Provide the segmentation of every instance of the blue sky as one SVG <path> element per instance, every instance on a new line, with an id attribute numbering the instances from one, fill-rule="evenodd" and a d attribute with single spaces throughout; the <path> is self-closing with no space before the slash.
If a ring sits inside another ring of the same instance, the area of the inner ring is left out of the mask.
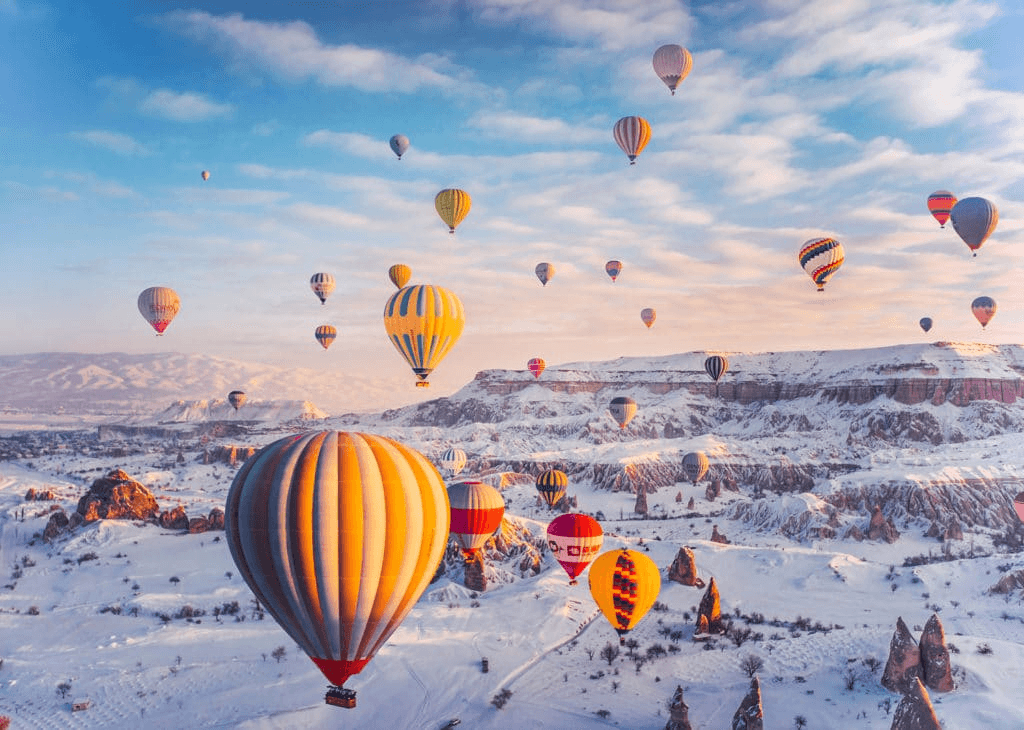
<path id="1" fill-rule="evenodd" d="M 0 351 L 180 351 L 319 368 L 411 386 L 407 366 L 384 337 L 380 311 L 393 289 L 385 274 L 393 262 L 412 266 L 414 282 L 444 285 L 459 294 L 467 311 L 467 332 L 418 398 L 448 392 L 487 367 L 522 368 L 533 355 L 554 363 L 708 349 L 743 351 L 844 348 L 939 340 L 1021 342 L 1024 337 L 1021 248 L 1024 239 L 1024 70 L 1018 50 L 1024 19 L 1016 2 L 896 0 L 779 0 L 691 3 L 662 0 L 445 0 L 381 3 L 170 3 L 97 4 L 0 0 L 0 300 Z M 927 194 L 941 188 L 991 199 L 1000 210 L 1000 225 L 975 259 L 951 228 L 940 230 L 925 208 Z M 848 261 L 820 297 L 795 260 L 802 241 L 826 234 L 843 241 Z M 135 309 L 138 291 L 153 285 L 174 287 L 184 309 L 159 341 Z M 694 69 L 673 98 L 651 69 L 651 53 L 665 42 L 685 45 L 694 55 Z M 632 168 L 612 139 L 612 124 L 623 115 L 642 115 L 653 125 L 652 141 Z M 435 193 L 456 186 L 473 195 L 473 210 L 453 238 L 432 210 Z M 984 332 L 970 315 L 969 302 L 982 293 L 996 299 L 1000 312 Z M 307 283 L 316 270 L 335 273 L 339 288 L 322 308 Z M 311 333 L 320 323 L 334 323 L 340 338 L 323 354 Z M 392 133 L 409 135 L 413 146 L 400 162 L 387 147 Z M 543 289 L 532 272 L 540 260 L 556 265 L 555 278 Z M 626 263 L 614 285 L 602 270 L 611 257 Z M 638 318 L 645 306 L 659 313 L 651 331 Z M 916 324 L 923 315 L 936 321 L 928 336 Z"/>

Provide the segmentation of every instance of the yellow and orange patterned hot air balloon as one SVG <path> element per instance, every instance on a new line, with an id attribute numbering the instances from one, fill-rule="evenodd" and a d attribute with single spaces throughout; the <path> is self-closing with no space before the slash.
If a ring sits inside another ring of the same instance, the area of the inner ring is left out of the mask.
<path id="1" fill-rule="evenodd" d="M 652 308 L 646 308 L 641 311 L 640 316 L 642 321 L 648 329 L 652 326 L 656 319 L 656 311 Z"/>
<path id="2" fill-rule="evenodd" d="M 936 221 L 940 223 L 940 227 L 944 228 L 945 224 L 949 218 L 952 207 L 957 203 L 957 197 L 950 192 L 945 190 L 940 190 L 932 193 L 927 200 L 927 206 L 930 212 Z"/>
<path id="3" fill-rule="evenodd" d="M 180 299 L 173 289 L 166 287 L 159 286 L 145 289 L 139 296 L 137 302 L 141 314 L 154 329 L 160 337 L 180 310 Z"/>
<path id="4" fill-rule="evenodd" d="M 554 507 L 562 498 L 565 494 L 568 484 L 568 477 L 563 471 L 551 469 L 544 472 L 537 477 L 536 482 L 536 488 L 539 494 L 550 507 Z"/>
<path id="5" fill-rule="evenodd" d="M 419 380 L 416 387 L 428 387 L 427 377 L 449 352 L 461 336 L 465 323 L 465 315 L 461 302 L 453 292 L 440 286 L 428 285 L 406 286 L 391 296 L 384 308 L 384 327 L 393 345 L 408 362 Z"/>
<path id="6" fill-rule="evenodd" d="M 651 139 L 651 127 L 647 120 L 638 116 L 628 116 L 620 119 L 616 122 L 613 132 L 615 140 L 619 146 L 629 159 L 631 166 Z"/>
<path id="7" fill-rule="evenodd" d="M 451 188 L 440 191 L 435 198 L 435 208 L 439 216 L 449 227 L 449 233 L 454 234 L 457 226 L 463 221 L 470 211 L 471 205 L 471 196 L 463 190 Z"/>
<path id="8" fill-rule="evenodd" d="M 404 264 L 395 264 L 389 268 L 389 277 L 392 283 L 399 289 L 403 288 L 408 282 L 411 277 L 412 271 L 410 267 Z"/>
<path id="9" fill-rule="evenodd" d="M 315 663 L 332 685 L 326 696 L 327 704 L 355 707 L 355 692 L 342 686 L 352 676 L 360 672 L 394 632 L 433 578 L 448 543 L 450 511 L 446 490 L 438 472 L 422 454 L 390 438 L 353 432 L 324 431 L 290 436 L 271 443 L 245 462 L 232 483 L 225 506 L 225 533 L 232 557 L 248 587 L 283 629 Z"/>
<path id="10" fill-rule="evenodd" d="M 324 350 L 328 349 L 337 337 L 337 329 L 331 325 L 321 325 L 316 328 L 315 333 L 315 339 L 320 343 Z"/>
<path id="11" fill-rule="evenodd" d="M 659 569 L 652 559 L 642 553 L 626 549 L 604 553 L 597 557 L 590 567 L 589 578 L 590 592 L 602 613 L 619 635 L 620 644 L 624 644 L 626 634 L 635 627 L 653 605 L 659 595 L 661 582 Z"/>

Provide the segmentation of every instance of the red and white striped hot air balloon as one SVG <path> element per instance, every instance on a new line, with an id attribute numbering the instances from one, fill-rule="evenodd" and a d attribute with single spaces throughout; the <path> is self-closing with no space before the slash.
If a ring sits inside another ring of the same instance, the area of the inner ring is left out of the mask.
<path id="1" fill-rule="evenodd" d="M 548 545 L 553 555 L 569 576 L 571 585 L 577 585 L 576 579 L 599 553 L 603 542 L 603 531 L 598 521 L 588 515 L 573 513 L 568 513 L 555 518 L 549 524 L 547 530 Z"/>
<path id="2" fill-rule="evenodd" d="M 449 501 L 451 505 L 451 517 L 450 530 L 468 563 L 501 525 L 505 506 L 503 497 L 497 489 L 480 481 L 463 481 L 452 485 L 448 489 Z"/>

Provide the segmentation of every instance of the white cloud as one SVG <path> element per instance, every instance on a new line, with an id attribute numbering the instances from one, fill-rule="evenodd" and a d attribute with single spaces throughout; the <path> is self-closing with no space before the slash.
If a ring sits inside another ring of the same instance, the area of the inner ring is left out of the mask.
<path id="1" fill-rule="evenodd" d="M 193 122 L 230 115 L 233 111 L 233 107 L 229 104 L 216 103 L 203 95 L 189 92 L 178 93 L 165 89 L 161 89 L 149 93 L 142 101 L 139 107 L 141 111 L 150 115 L 168 118 L 176 121 Z"/>
<path id="2" fill-rule="evenodd" d="M 523 142 L 556 144 L 566 146 L 596 142 L 607 142 L 611 133 L 606 129 L 593 126 L 573 125 L 561 119 L 533 117 L 509 111 L 479 111 L 467 121 L 468 126 L 475 127 L 489 136 Z"/>
<path id="3" fill-rule="evenodd" d="M 138 193 L 132 189 L 112 180 L 102 180 L 92 172 L 84 173 L 72 171 L 52 172 L 46 173 L 46 177 L 57 177 L 77 183 L 87 188 L 89 192 L 106 197 L 123 198 L 132 198 L 139 197 Z"/>
<path id="4" fill-rule="evenodd" d="M 252 132 L 254 135 L 263 137 L 270 136 L 280 128 L 280 123 L 276 120 L 270 120 L 254 125 Z"/>
<path id="5" fill-rule="evenodd" d="M 69 133 L 68 137 L 86 142 L 95 146 L 103 148 L 122 155 L 138 155 L 143 156 L 151 154 L 150 150 L 130 136 L 120 133 L 103 130 L 91 130 L 89 131 L 78 131 Z"/>
<path id="6" fill-rule="evenodd" d="M 336 132 L 325 129 L 321 129 L 306 135 L 301 139 L 304 144 L 312 146 L 321 146 L 363 158 L 383 160 L 394 156 L 389 147 L 386 140 L 377 139 L 364 134 L 344 132 Z"/>
<path id="7" fill-rule="evenodd" d="M 185 202 L 192 204 L 254 206 L 269 206 L 289 197 L 289 193 L 281 191 L 246 189 L 227 189 L 204 186 L 181 188 L 176 191 L 176 196 Z"/>

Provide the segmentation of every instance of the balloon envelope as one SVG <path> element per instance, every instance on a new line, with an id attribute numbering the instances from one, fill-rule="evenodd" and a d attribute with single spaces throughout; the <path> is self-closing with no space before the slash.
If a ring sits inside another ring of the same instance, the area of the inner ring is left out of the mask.
<path id="1" fill-rule="evenodd" d="M 439 464 L 447 476 L 452 477 L 456 476 L 463 470 L 467 463 L 467 454 L 463 450 L 455 448 L 449 448 L 440 455 L 439 460 Z"/>
<path id="2" fill-rule="evenodd" d="M 439 192 L 435 198 L 435 208 L 439 216 L 449 227 L 450 233 L 454 233 L 456 228 L 469 213 L 471 206 L 471 196 L 461 189 L 446 189 Z"/>
<path id="3" fill-rule="evenodd" d="M 624 429 L 637 413 L 637 404 L 635 400 L 629 397 L 624 397 L 620 396 L 612 399 L 608 408 L 613 418 L 619 424 L 620 429 Z"/>
<path id="4" fill-rule="evenodd" d="M 528 368 L 535 378 L 539 378 L 542 373 L 546 368 L 546 364 L 544 360 L 540 358 L 533 358 L 528 361 Z"/>
<path id="5" fill-rule="evenodd" d="M 265 608 L 333 684 L 340 687 L 351 676 L 361 671 L 396 629 L 433 578 L 448 541 L 450 511 L 447 495 L 439 474 L 421 453 L 390 439 L 362 433 L 327 431 L 289 436 L 271 444 L 246 461 L 232 483 L 225 507 L 225 533 L 231 555 L 243 579 Z"/>
<path id="6" fill-rule="evenodd" d="M 920 326 L 924 332 L 928 332 L 932 328 L 933 324 L 932 318 L 927 317 L 923 317 L 919 322 Z"/>
<path id="7" fill-rule="evenodd" d="M 577 578 L 599 553 L 603 540 L 603 531 L 598 521 L 588 515 L 573 513 L 568 513 L 557 517 L 548 524 L 547 531 L 548 546 L 553 555 L 566 572 L 571 580 L 571 584 L 575 584 Z"/>
<path id="8" fill-rule="evenodd" d="M 389 144 L 393 152 L 397 155 L 398 159 L 401 159 L 402 155 L 406 152 L 410 145 L 410 141 L 405 135 L 397 134 L 390 137 Z"/>
<path id="9" fill-rule="evenodd" d="M 688 50 L 678 45 L 668 44 L 658 48 L 653 55 L 652 64 L 657 76 L 667 85 L 673 96 L 679 83 L 686 78 L 692 68 L 692 56 Z"/>
<path id="10" fill-rule="evenodd" d="M 209 172 L 204 170 L 203 172 L 202 170 L 201 176 L 204 181 L 208 180 L 210 176 Z"/>
<path id="11" fill-rule="evenodd" d="M 158 286 L 145 289 L 139 296 L 137 302 L 140 313 L 159 335 L 162 335 L 170 323 L 180 310 L 180 300 L 177 294 L 173 289 Z"/>
<path id="12" fill-rule="evenodd" d="M 842 244 L 831 238 L 818 238 L 805 241 L 798 255 L 798 259 L 802 267 L 816 285 L 819 291 L 823 291 L 825 285 L 830 278 L 843 264 L 845 256 Z"/>
<path id="13" fill-rule="evenodd" d="M 624 642 L 624 635 L 636 626 L 657 600 L 661 584 L 660 573 L 656 564 L 646 554 L 626 549 L 604 552 L 594 560 L 589 573 L 590 592 L 605 617 L 620 636 L 620 643 Z"/>
<path id="14" fill-rule="evenodd" d="M 419 380 L 416 386 L 427 387 L 426 379 L 452 348 L 461 336 L 465 323 L 465 316 L 461 301 L 453 292 L 442 287 L 430 285 L 405 286 L 390 297 L 384 308 L 384 327 L 391 342 L 408 363 Z"/>
<path id="15" fill-rule="evenodd" d="M 931 214 L 940 225 L 942 229 L 949 218 L 952 207 L 957 203 L 957 199 L 950 191 L 940 190 L 929 195 L 927 202 L 927 206 Z"/>
<path id="16" fill-rule="evenodd" d="M 394 264 L 389 269 L 389 277 L 392 283 L 399 289 L 403 288 L 408 282 L 411 277 L 412 272 L 410 267 L 404 264 Z"/>
<path id="17" fill-rule="evenodd" d="M 979 296 L 972 303 L 972 312 L 983 328 L 990 322 L 996 312 L 997 308 L 996 302 L 990 297 L 986 296 Z"/>
<path id="18" fill-rule="evenodd" d="M 555 275 L 555 268 L 551 263 L 541 262 L 535 268 L 535 273 L 542 284 L 546 286 L 546 283 Z"/>
<path id="19" fill-rule="evenodd" d="M 468 560 L 483 547 L 487 540 L 501 525 L 505 507 L 504 499 L 497 489 L 480 481 L 464 481 L 449 486 L 448 493 L 451 510 L 450 532 Z"/>
<path id="20" fill-rule="evenodd" d="M 315 333 L 315 338 L 326 351 L 337 337 L 337 329 L 331 325 L 321 325 L 316 328 Z"/>
<path id="21" fill-rule="evenodd" d="M 641 311 L 640 316 L 643 323 L 649 328 L 652 326 L 656 319 L 656 311 L 652 308 L 646 308 Z"/>
<path id="22" fill-rule="evenodd" d="M 629 159 L 631 164 L 635 164 L 636 159 L 651 139 L 651 128 L 646 119 L 638 116 L 628 116 L 620 119 L 616 122 L 613 132 L 615 140 L 619 146 Z"/>
<path id="23" fill-rule="evenodd" d="M 723 375 L 728 371 L 729 365 L 728 359 L 724 356 L 718 355 L 709 356 L 705 361 L 704 366 L 706 372 L 717 384 Z"/>
<path id="24" fill-rule="evenodd" d="M 605 268 L 607 274 L 611 279 L 614 283 L 622 270 L 623 266 L 622 262 L 617 260 L 611 260 L 606 263 Z"/>
<path id="25" fill-rule="evenodd" d="M 335 278 L 329 273 L 320 272 L 312 275 L 310 282 L 310 286 L 315 295 L 318 297 L 322 305 L 326 303 L 326 299 L 335 289 L 336 285 Z"/>
<path id="26" fill-rule="evenodd" d="M 709 467 L 709 461 L 707 456 L 702 451 L 688 453 L 683 457 L 682 464 L 682 468 L 685 476 L 695 485 L 708 471 Z"/>
<path id="27" fill-rule="evenodd" d="M 537 477 L 536 482 L 536 488 L 538 492 L 544 500 L 549 506 L 553 507 L 561 500 L 565 493 L 568 485 L 568 478 L 566 474 L 559 470 L 547 470 Z"/>
<path id="28" fill-rule="evenodd" d="M 998 221 L 998 212 L 994 204 L 986 199 L 978 197 L 970 197 L 959 200 L 952 208 L 949 217 L 956 232 L 970 249 L 976 252 L 996 228 Z"/>
<path id="29" fill-rule="evenodd" d="M 235 409 L 237 411 L 246 402 L 247 398 L 246 394 L 238 390 L 229 392 L 228 396 L 228 400 Z"/>

